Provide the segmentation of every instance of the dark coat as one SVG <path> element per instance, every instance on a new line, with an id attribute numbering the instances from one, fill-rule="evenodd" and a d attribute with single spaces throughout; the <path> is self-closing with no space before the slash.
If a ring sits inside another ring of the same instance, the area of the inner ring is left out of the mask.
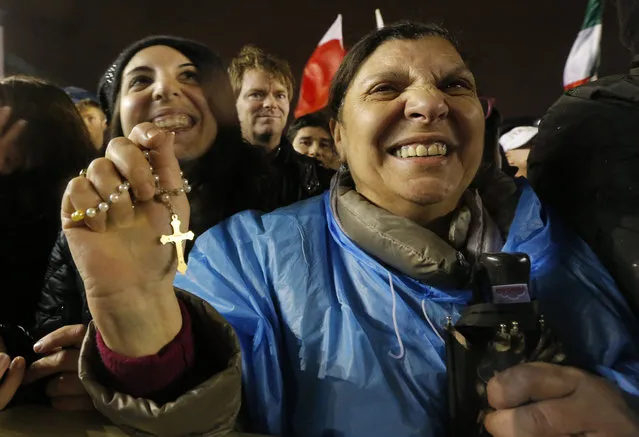
<path id="1" fill-rule="evenodd" d="M 194 187 L 191 196 L 191 229 L 198 235 L 221 221 L 242 210 L 253 209 L 268 211 L 320 194 L 328 188 L 333 172 L 320 166 L 318 161 L 297 153 L 288 142 L 284 140 L 267 162 L 255 156 L 261 152 L 249 145 L 244 145 L 242 160 L 245 166 L 251 166 L 252 173 L 246 171 L 242 177 L 235 177 L 235 182 L 226 184 L 234 189 L 220 189 L 225 180 L 216 179 L 208 180 L 204 176 L 209 168 L 214 168 L 215 163 L 228 161 L 228 155 L 224 158 L 212 155 L 211 159 L 200 160 L 195 166 L 182 167 Z M 84 285 L 77 271 L 64 235 L 61 231 L 52 250 L 36 314 L 36 322 L 32 332 L 35 338 L 39 338 L 63 326 L 73 324 L 87 324 L 92 318 L 87 305 Z M 187 253 L 191 249 L 193 242 L 188 242 Z"/>
<path id="2" fill-rule="evenodd" d="M 266 206 L 262 209 L 267 212 L 322 193 L 329 188 L 331 178 L 334 172 L 323 167 L 316 160 L 296 152 L 289 141 L 283 138 L 279 146 L 272 152 L 268 158 L 270 162 L 267 180 L 263 185 L 265 192 L 265 196 L 268 200 Z"/>

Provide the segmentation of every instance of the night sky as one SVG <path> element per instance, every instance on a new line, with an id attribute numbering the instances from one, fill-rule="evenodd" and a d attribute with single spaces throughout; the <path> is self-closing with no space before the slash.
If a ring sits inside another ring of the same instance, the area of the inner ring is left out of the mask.
<path id="1" fill-rule="evenodd" d="M 101 74 L 124 46 L 143 36 L 162 33 L 193 38 L 206 43 L 228 60 L 246 43 L 254 43 L 287 59 L 299 81 L 304 64 L 338 13 L 343 13 L 344 37 L 347 48 L 375 26 L 374 9 L 380 7 L 386 24 L 403 18 L 443 24 L 457 34 L 470 58 L 482 94 L 497 98 L 499 107 L 506 116 L 539 115 L 561 94 L 563 66 L 583 19 L 587 0 L 424 0 L 418 1 L 384 0 L 264 1 L 176 0 L 0 0 L 0 5 L 5 11 L 5 51 L 29 64 L 41 75 L 61 85 L 77 85 L 94 90 Z M 604 15 L 604 34 L 601 75 L 623 72 L 628 68 L 630 54 L 619 42 L 615 3 L 607 0 Z"/>

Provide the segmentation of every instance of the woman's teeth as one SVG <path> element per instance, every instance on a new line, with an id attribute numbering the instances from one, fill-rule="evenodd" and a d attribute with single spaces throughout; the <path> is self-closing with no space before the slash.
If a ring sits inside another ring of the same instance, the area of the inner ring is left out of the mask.
<path id="1" fill-rule="evenodd" d="M 402 158 L 417 157 L 440 156 L 445 156 L 447 153 L 447 145 L 441 142 L 437 142 L 427 145 L 422 144 L 416 145 L 411 145 L 403 146 L 395 151 L 394 154 L 397 157 Z"/>
<path id="2" fill-rule="evenodd" d="M 191 118 L 187 115 L 183 114 L 177 114 L 175 115 L 169 115 L 165 116 L 157 117 L 153 119 L 153 123 L 159 128 L 170 131 L 178 130 L 182 129 L 186 129 L 192 126 Z"/>

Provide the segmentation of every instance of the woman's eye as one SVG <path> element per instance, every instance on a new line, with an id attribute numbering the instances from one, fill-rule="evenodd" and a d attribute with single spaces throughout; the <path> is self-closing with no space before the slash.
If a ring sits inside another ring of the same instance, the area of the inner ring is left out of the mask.
<path id="1" fill-rule="evenodd" d="M 131 78 L 129 82 L 129 88 L 140 88 L 145 85 L 149 84 L 151 81 L 150 77 L 144 76 L 136 76 L 132 78 Z"/>
<path id="2" fill-rule="evenodd" d="M 377 85 L 371 89 L 371 94 L 397 92 L 397 87 L 393 85 L 389 84 L 381 84 Z"/>
<path id="3" fill-rule="evenodd" d="M 447 90 L 457 90 L 461 89 L 466 90 L 473 90 L 473 87 L 471 83 L 465 80 L 461 79 L 455 79 L 457 80 L 452 80 L 446 83 L 445 83 L 443 88 Z"/>
<path id="4" fill-rule="evenodd" d="M 182 78 L 188 81 L 198 82 L 199 80 L 199 76 L 197 72 L 193 71 L 186 71 L 181 74 Z"/>

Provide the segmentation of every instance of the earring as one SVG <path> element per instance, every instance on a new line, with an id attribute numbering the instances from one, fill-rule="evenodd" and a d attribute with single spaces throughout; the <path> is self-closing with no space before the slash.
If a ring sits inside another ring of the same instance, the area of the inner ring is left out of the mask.
<path id="1" fill-rule="evenodd" d="M 345 173 L 350 171 L 349 167 L 347 163 L 348 162 L 342 162 L 340 165 L 339 169 L 340 173 Z"/>

